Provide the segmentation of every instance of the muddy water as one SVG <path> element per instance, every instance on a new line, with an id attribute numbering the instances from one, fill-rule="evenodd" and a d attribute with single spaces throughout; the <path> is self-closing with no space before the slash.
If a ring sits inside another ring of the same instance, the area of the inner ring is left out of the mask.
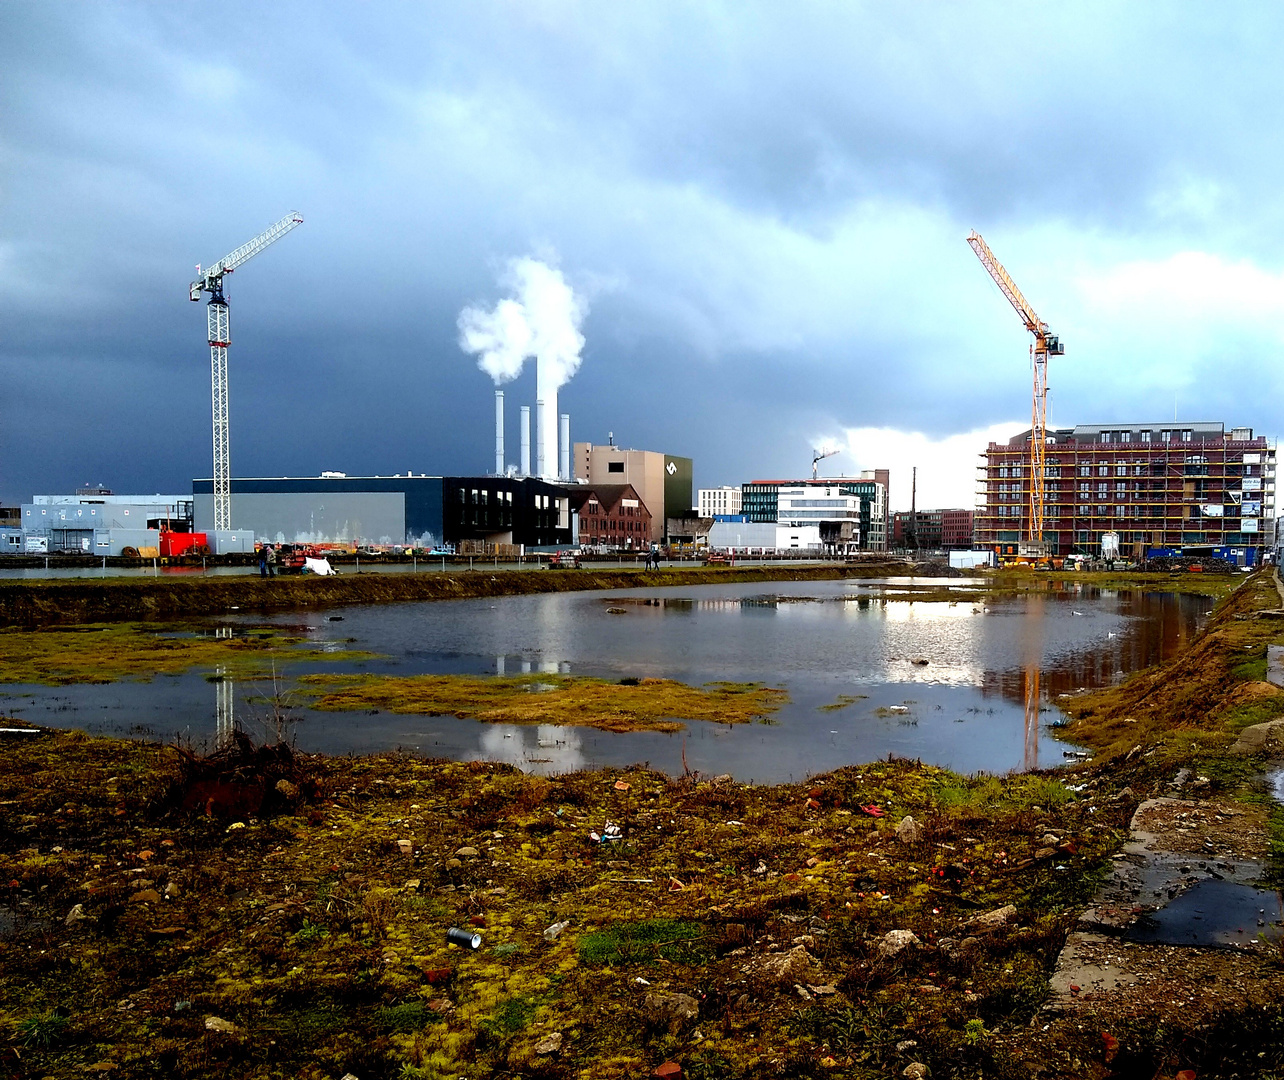
<path id="1" fill-rule="evenodd" d="M 293 736 L 304 750 L 359 752 L 400 748 L 435 756 L 505 760 L 540 773 L 642 761 L 675 774 L 685 768 L 762 782 L 800 779 L 820 771 L 893 754 L 921 759 L 966 772 L 1007 770 L 1062 763 L 1065 745 L 1051 737 L 1057 694 L 1109 683 L 1170 655 L 1189 641 L 1213 603 L 1200 597 L 1069 588 L 1034 598 L 981 600 L 968 582 L 953 582 L 957 600 L 924 602 L 895 597 L 905 582 L 840 581 L 644 589 L 353 608 L 279 619 L 306 622 L 315 641 L 380 653 L 387 659 L 346 665 L 339 650 L 330 664 L 306 670 L 484 674 L 546 671 L 609 677 L 665 676 L 690 682 L 759 681 L 787 689 L 791 701 L 766 725 L 689 724 L 685 735 L 482 724 L 470 720 L 363 713 L 324 714 L 297 707 L 282 684 Z M 275 710 L 263 701 L 265 686 L 208 682 L 203 672 L 141 684 L 16 689 L 0 706 L 29 720 L 113 733 L 208 743 L 233 720 L 254 731 L 275 725 Z"/>

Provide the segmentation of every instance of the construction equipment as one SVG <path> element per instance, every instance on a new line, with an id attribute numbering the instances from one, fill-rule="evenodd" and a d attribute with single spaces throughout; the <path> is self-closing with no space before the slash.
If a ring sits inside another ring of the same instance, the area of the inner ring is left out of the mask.
<path id="1" fill-rule="evenodd" d="M 820 461 L 838 454 L 840 450 L 836 448 L 827 450 L 814 450 L 812 462 L 812 480 L 816 480 L 818 476 L 818 465 Z"/>
<path id="2" fill-rule="evenodd" d="M 216 532 L 230 529 L 230 458 L 229 454 L 227 348 L 230 342 L 228 306 L 223 289 L 223 278 L 303 222 L 300 213 L 292 212 L 256 237 L 204 270 L 197 264 L 197 278 L 189 287 L 190 301 L 198 302 L 203 292 L 211 294 L 207 309 L 211 367 L 213 433 L 213 527 Z"/>
<path id="3" fill-rule="evenodd" d="M 1049 355 L 1064 355 L 1064 347 L 1057 335 L 1051 334 L 1047 324 L 1039 318 L 1003 266 L 994 255 L 979 233 L 972 231 L 966 240 L 983 265 L 1025 323 L 1026 328 L 1035 337 L 1031 349 L 1033 364 L 1033 393 L 1029 464 L 1030 471 L 1029 502 L 1026 555 L 1033 558 L 1046 557 L 1048 553 L 1043 536 L 1046 506 L 1045 485 L 1045 451 L 1047 432 L 1047 359 Z"/>

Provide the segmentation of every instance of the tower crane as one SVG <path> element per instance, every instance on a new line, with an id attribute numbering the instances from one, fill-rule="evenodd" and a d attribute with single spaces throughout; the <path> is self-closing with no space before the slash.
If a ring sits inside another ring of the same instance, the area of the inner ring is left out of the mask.
<path id="1" fill-rule="evenodd" d="M 816 480 L 818 475 L 818 465 L 821 460 L 837 455 L 841 451 L 838 449 L 830 449 L 828 450 L 814 450 L 812 462 L 812 480 Z"/>
<path id="2" fill-rule="evenodd" d="M 1047 427 L 1047 359 L 1049 355 L 1064 355 L 1064 346 L 1056 335 L 1050 333 L 1048 325 L 1039 318 L 1003 266 L 997 259 L 979 233 L 972 231 L 966 240 L 982 264 L 1015 309 L 1034 339 L 1031 349 L 1033 361 L 1033 393 L 1029 464 L 1030 470 L 1028 541 L 1034 545 L 1042 545 L 1046 508 L 1045 485 L 1045 451 Z M 1038 548 L 1033 548 L 1031 554 L 1040 553 Z"/>
<path id="3" fill-rule="evenodd" d="M 228 307 L 223 288 L 223 278 L 303 222 L 301 214 L 293 211 L 248 242 L 207 268 L 196 267 L 197 277 L 189 287 L 190 301 L 199 302 L 204 291 L 210 294 L 207 308 L 209 343 L 211 351 L 211 375 L 213 431 L 213 489 L 214 531 L 231 529 L 230 501 L 229 416 L 227 357 L 230 334 Z"/>

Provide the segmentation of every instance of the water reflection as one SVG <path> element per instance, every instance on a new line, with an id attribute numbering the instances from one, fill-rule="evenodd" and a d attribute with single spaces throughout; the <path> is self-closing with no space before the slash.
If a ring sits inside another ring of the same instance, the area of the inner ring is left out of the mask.
<path id="1" fill-rule="evenodd" d="M 227 674 L 225 666 L 216 669 L 213 684 L 215 692 L 215 749 L 223 749 L 231 744 L 236 727 L 234 704 L 235 681 Z"/>
<path id="2" fill-rule="evenodd" d="M 540 725 L 534 728 L 516 725 L 488 725 L 481 731 L 479 759 L 511 764 L 526 771 L 548 774 L 576 771 L 585 767 L 582 733 L 577 729 L 546 725 Z"/>
<path id="3" fill-rule="evenodd" d="M 1030 598 L 1026 606 L 1024 620 L 1025 624 L 1024 639 L 1025 654 L 1024 673 L 1024 769 L 1028 771 L 1038 767 L 1038 749 L 1041 706 L 1040 683 L 1043 649 L 1044 597 L 1037 595 Z"/>

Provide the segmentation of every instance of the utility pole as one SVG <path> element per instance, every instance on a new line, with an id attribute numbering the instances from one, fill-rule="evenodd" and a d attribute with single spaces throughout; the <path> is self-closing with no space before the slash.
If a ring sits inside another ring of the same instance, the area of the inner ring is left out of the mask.
<path id="1" fill-rule="evenodd" d="M 917 469 L 915 465 L 912 470 L 911 510 L 906 540 L 906 546 L 912 548 L 917 555 L 918 548 L 916 500 L 916 479 Z"/>

